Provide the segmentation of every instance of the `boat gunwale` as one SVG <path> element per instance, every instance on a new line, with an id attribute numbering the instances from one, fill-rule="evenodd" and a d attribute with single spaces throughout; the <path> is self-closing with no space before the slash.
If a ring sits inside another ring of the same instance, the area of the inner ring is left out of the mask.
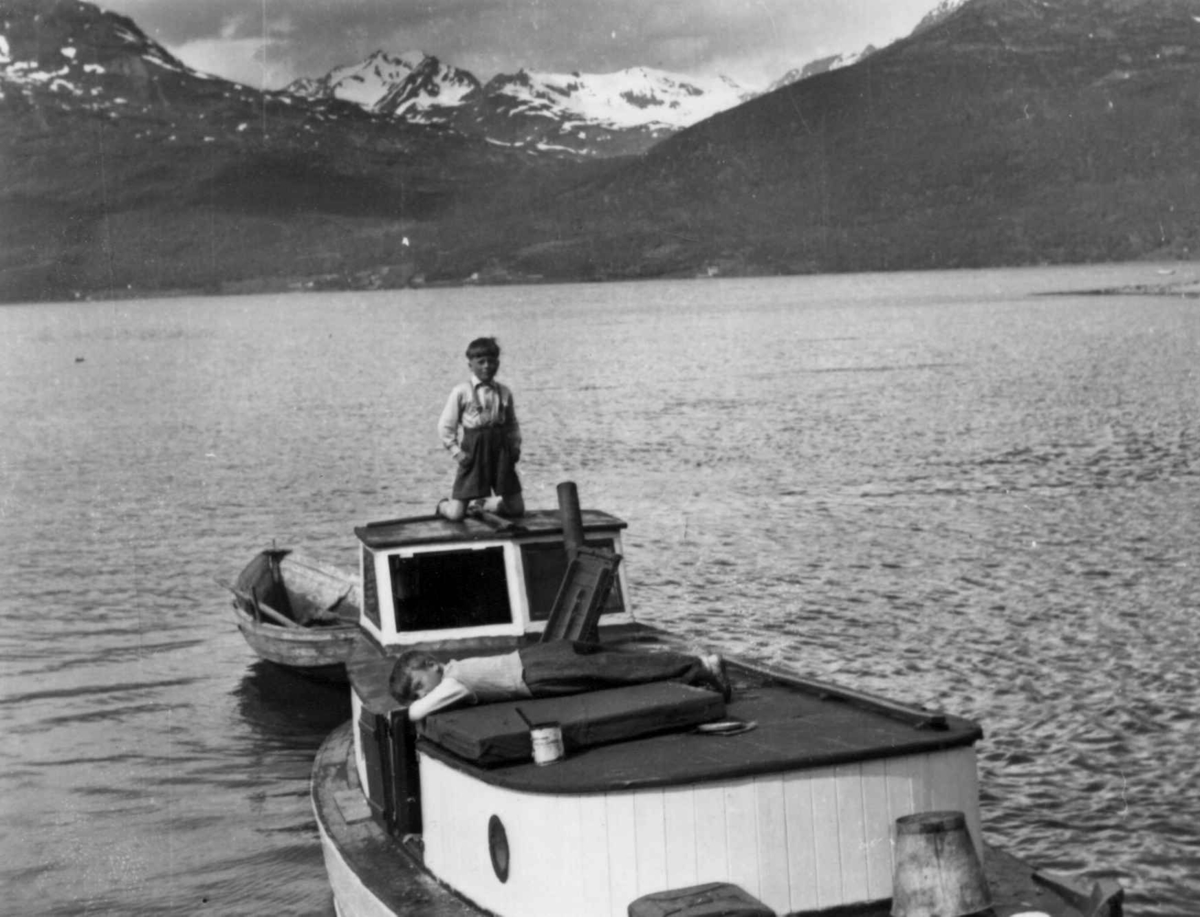
<path id="1" fill-rule="evenodd" d="M 395 902 L 402 899 L 407 917 L 484 917 L 489 913 L 461 896 L 426 869 L 419 854 L 391 834 L 370 815 L 351 821 L 338 799 L 339 792 L 353 792 L 365 807 L 354 762 L 353 720 L 348 720 L 333 729 L 316 752 L 310 779 L 310 801 L 323 848 L 332 847 L 345 866 L 371 895 L 397 914 Z M 332 879 L 328 849 L 323 849 L 327 876 Z M 333 901 L 337 907 L 336 888 Z"/>

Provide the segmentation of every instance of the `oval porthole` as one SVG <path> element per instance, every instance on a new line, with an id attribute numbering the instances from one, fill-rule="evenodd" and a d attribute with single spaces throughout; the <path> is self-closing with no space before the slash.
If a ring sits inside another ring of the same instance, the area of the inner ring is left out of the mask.
<path id="1" fill-rule="evenodd" d="M 492 815 L 489 820 L 488 827 L 488 844 L 491 863 L 496 876 L 502 883 L 506 882 L 509 874 L 510 856 L 508 841 L 505 829 L 498 816 Z"/>

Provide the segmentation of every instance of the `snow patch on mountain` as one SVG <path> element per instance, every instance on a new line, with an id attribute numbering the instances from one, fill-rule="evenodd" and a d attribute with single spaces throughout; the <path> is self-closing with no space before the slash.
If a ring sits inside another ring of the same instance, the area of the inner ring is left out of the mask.
<path id="1" fill-rule="evenodd" d="M 793 69 L 789 71 L 768 87 L 768 92 L 773 91 L 811 77 L 824 73 L 844 68 L 858 63 L 876 52 L 877 48 L 871 44 L 856 52 L 849 52 L 827 56 L 810 62 L 802 67 Z"/>
<path id="2" fill-rule="evenodd" d="M 941 22 L 965 4 L 969 0 L 940 0 L 940 2 L 924 16 L 910 34 L 915 35 Z"/>
<path id="3" fill-rule="evenodd" d="M 322 78 L 300 78 L 285 88 L 284 92 L 312 99 L 337 99 L 371 109 L 400 83 L 406 79 L 425 60 L 426 55 L 418 51 L 392 56 L 379 49 L 361 62 L 335 68 Z"/>
<path id="4" fill-rule="evenodd" d="M 310 99 L 335 98 L 354 103 L 371 111 L 418 123 L 446 124 L 461 119 L 472 106 L 481 110 L 470 115 L 485 118 L 483 111 L 519 117 L 541 117 L 561 124 L 563 130 L 598 127 L 608 130 L 678 130 L 746 101 L 754 95 L 727 78 L 693 78 L 641 66 L 606 74 L 558 73 L 529 70 L 495 76 L 485 85 L 468 72 L 443 63 L 433 56 L 414 53 L 393 57 L 379 51 L 359 64 L 336 68 L 324 77 L 296 80 L 284 91 Z"/>
<path id="5" fill-rule="evenodd" d="M 452 66 L 444 65 L 434 56 L 426 55 L 405 78 L 370 107 L 378 113 L 401 117 L 417 122 L 442 121 L 441 117 L 428 117 L 434 109 L 454 108 L 462 105 L 479 93 L 481 86 L 478 80 L 468 72 Z"/>
<path id="6" fill-rule="evenodd" d="M 799 68 L 794 68 L 770 85 L 766 91 L 770 92 L 817 75 L 857 64 L 876 52 L 879 48 L 869 44 L 860 51 L 840 53 L 816 59 Z M 924 16 L 910 34 L 914 35 L 942 22 L 970 0 L 940 0 L 937 4 Z M 885 45 L 890 44 L 890 39 Z"/>
<path id="7" fill-rule="evenodd" d="M 513 76 L 496 77 L 485 88 L 485 94 L 507 97 L 513 101 L 512 114 L 542 114 L 562 120 L 564 131 L 578 127 L 599 126 L 614 130 L 641 128 L 660 129 L 681 129 L 745 101 L 751 94 L 728 78 L 692 78 L 644 67 L 636 67 L 605 74 L 557 73 L 523 70 Z"/>

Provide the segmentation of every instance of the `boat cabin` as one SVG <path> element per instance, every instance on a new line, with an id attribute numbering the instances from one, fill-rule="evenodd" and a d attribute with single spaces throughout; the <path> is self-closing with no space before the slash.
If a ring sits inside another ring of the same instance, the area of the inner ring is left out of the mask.
<path id="1" fill-rule="evenodd" d="M 493 516 L 453 522 L 434 516 L 374 523 L 355 529 L 361 544 L 362 630 L 381 647 L 475 645 L 512 645 L 524 639 L 537 638 L 545 629 L 572 558 L 571 533 L 565 533 L 561 513 L 543 509 L 512 521 Z M 619 557 L 622 551 L 621 533 L 627 524 L 608 513 L 590 510 L 580 512 L 583 548 Z M 623 569 L 619 566 L 600 612 L 606 625 L 631 620 Z"/>
<path id="2" fill-rule="evenodd" d="M 359 527 L 361 587 L 360 640 L 345 666 L 351 683 L 356 768 L 360 785 L 376 819 L 397 836 L 421 831 L 420 773 L 415 755 L 417 736 L 403 709 L 390 694 L 389 679 L 396 655 L 414 646 L 443 658 L 504 652 L 549 638 L 597 639 L 600 634 L 634 627 L 621 560 L 623 521 L 602 511 L 580 510 L 571 491 L 560 511 L 538 509 L 514 521 L 487 514 L 453 522 L 435 515 L 372 523 Z"/>

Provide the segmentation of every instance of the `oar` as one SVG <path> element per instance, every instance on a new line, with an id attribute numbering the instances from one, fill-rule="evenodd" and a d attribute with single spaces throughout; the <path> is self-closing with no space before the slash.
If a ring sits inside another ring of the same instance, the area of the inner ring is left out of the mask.
<path id="1" fill-rule="evenodd" d="M 248 603 L 261 614 L 271 619 L 276 623 L 286 627 L 301 628 L 300 624 L 288 618 L 276 610 L 258 600 L 257 595 L 253 593 L 248 595 L 231 584 L 216 578 L 217 583 L 227 589 L 244 602 Z"/>

